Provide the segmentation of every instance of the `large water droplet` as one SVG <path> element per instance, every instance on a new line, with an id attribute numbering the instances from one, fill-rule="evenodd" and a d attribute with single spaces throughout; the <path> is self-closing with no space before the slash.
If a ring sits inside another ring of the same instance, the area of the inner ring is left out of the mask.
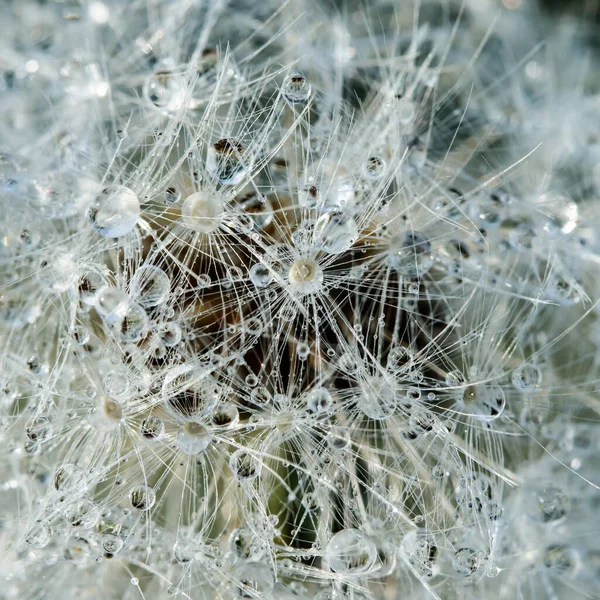
<path id="1" fill-rule="evenodd" d="M 184 201 L 181 208 L 181 217 L 184 224 L 188 227 L 200 233 L 210 233 L 216 231 L 221 225 L 224 207 L 222 200 L 219 195 L 205 191 L 197 192 L 187 197 Z"/>
<path id="2" fill-rule="evenodd" d="M 124 186 L 115 185 L 106 188 L 91 202 L 88 212 L 90 221 L 97 232 L 106 237 L 117 238 L 130 232 L 135 228 L 140 212 L 140 205 L 138 197 L 132 190 Z"/>
<path id="3" fill-rule="evenodd" d="M 340 574 L 352 575 L 365 574 L 372 570 L 375 565 L 377 557 L 377 549 L 370 537 L 361 531 L 356 529 L 346 529 L 339 532 L 333 536 L 327 545 L 324 557 L 333 571 Z"/>

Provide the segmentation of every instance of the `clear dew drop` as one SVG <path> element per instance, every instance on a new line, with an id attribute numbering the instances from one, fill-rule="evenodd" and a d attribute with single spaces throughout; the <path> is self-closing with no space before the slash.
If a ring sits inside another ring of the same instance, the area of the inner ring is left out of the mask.
<path id="1" fill-rule="evenodd" d="M 245 561 L 251 559 L 255 561 L 260 559 L 264 554 L 264 547 L 257 542 L 255 535 L 249 527 L 240 527 L 232 532 L 229 538 L 228 545 L 235 557 Z"/>
<path id="2" fill-rule="evenodd" d="M 531 363 L 524 363 L 513 371 L 511 379 L 513 386 L 520 391 L 525 392 L 532 392 L 536 390 L 540 387 L 542 379 L 542 374 L 540 368 Z"/>
<path id="3" fill-rule="evenodd" d="M 129 493 L 129 499 L 132 506 L 136 509 L 142 511 L 150 510 L 154 506 L 156 499 L 156 495 L 153 489 L 146 485 L 139 485 L 132 488 Z"/>
<path id="4" fill-rule="evenodd" d="M 28 422 L 25 429 L 27 437 L 32 441 L 41 442 L 49 438 L 52 433 L 52 425 L 48 417 L 43 416 L 39 416 Z"/>
<path id="5" fill-rule="evenodd" d="M 306 360 L 310 353 L 310 345 L 304 342 L 301 342 L 297 344 L 296 349 L 296 354 L 300 360 Z"/>
<path id="6" fill-rule="evenodd" d="M 54 477 L 54 485 L 55 489 L 61 492 L 68 492 L 79 491 L 83 489 L 84 481 L 85 480 L 83 469 L 75 464 L 68 463 L 59 467 L 56 471 Z"/>
<path id="7" fill-rule="evenodd" d="M 404 234 L 392 237 L 389 246 L 389 256 L 392 267 L 401 275 L 407 277 L 421 277 L 427 273 L 433 264 L 433 254 L 431 244 L 423 234 L 415 231 L 409 231 Z"/>
<path id="8" fill-rule="evenodd" d="M 270 269 L 265 265 L 261 263 L 257 263 L 250 268 L 249 275 L 250 280 L 255 287 L 262 288 L 268 287 L 273 280 L 273 275 Z"/>
<path id="9" fill-rule="evenodd" d="M 189 92 L 186 85 L 184 74 L 163 66 L 159 68 L 146 79 L 143 85 L 142 93 L 144 98 L 150 106 L 155 108 L 165 115 L 171 116 L 176 114 L 190 104 L 189 99 Z"/>
<path id="10" fill-rule="evenodd" d="M 476 551 L 471 548 L 464 547 L 466 548 L 461 548 L 456 551 L 452 559 L 452 565 L 455 571 L 462 576 L 469 577 L 475 573 L 479 567 L 480 560 Z"/>
<path id="11" fill-rule="evenodd" d="M 307 409 L 310 413 L 319 414 L 327 413 L 331 408 L 333 404 L 333 399 L 330 393 L 326 388 L 321 387 L 313 390 L 307 395 L 306 404 Z"/>
<path id="12" fill-rule="evenodd" d="M 221 197 L 217 194 L 205 191 L 201 191 L 188 196 L 184 201 L 181 208 L 181 218 L 184 225 L 189 228 L 197 232 L 206 234 L 211 233 L 217 230 L 222 222 L 224 207 Z"/>
<path id="13" fill-rule="evenodd" d="M 34 548 L 44 548 L 50 542 L 51 534 L 50 528 L 43 524 L 38 522 L 26 533 L 25 538 L 26 543 Z"/>
<path id="14" fill-rule="evenodd" d="M 258 193 L 254 193 L 242 198 L 239 202 L 239 207 L 244 211 L 245 215 L 251 219 L 253 224 L 253 228 L 260 230 L 267 228 L 273 220 L 274 215 L 273 206 L 268 197 Z"/>
<path id="15" fill-rule="evenodd" d="M 569 512 L 571 507 L 571 499 L 561 488 L 553 484 L 549 484 L 538 491 L 536 495 L 537 505 L 539 511 L 538 518 L 544 522 L 549 523 L 557 523 L 564 519 Z"/>
<path id="16" fill-rule="evenodd" d="M 234 582 L 233 598 L 247 599 L 264 598 L 270 598 L 275 584 L 273 574 L 270 568 L 267 564 L 257 563 L 243 563 L 236 568 L 234 575 L 235 584 Z"/>
<path id="17" fill-rule="evenodd" d="M 130 303 L 123 317 L 117 326 L 117 331 L 119 339 L 126 343 L 132 343 L 137 342 L 144 338 L 148 332 L 149 328 L 149 321 L 146 311 L 138 304 L 134 303 Z"/>
<path id="18" fill-rule="evenodd" d="M 291 103 L 299 103 L 306 102 L 310 97 L 312 91 L 312 87 L 308 79 L 304 75 L 297 73 L 287 74 L 283 82 L 282 89 L 283 96 Z"/>
<path id="19" fill-rule="evenodd" d="M 311 183 L 301 187 L 298 191 L 298 201 L 301 207 L 311 210 L 319 207 L 323 202 L 319 187 Z"/>
<path id="20" fill-rule="evenodd" d="M 158 417 L 151 415 L 144 419 L 140 425 L 140 433 L 144 439 L 151 440 L 156 440 L 161 438 L 165 430 L 165 423 Z"/>
<path id="21" fill-rule="evenodd" d="M 236 477 L 241 481 L 248 481 L 257 478 L 260 474 L 262 467 L 262 463 L 260 458 L 243 449 L 239 449 L 231 455 L 229 462 L 229 467 Z"/>
<path id="22" fill-rule="evenodd" d="M 238 140 L 225 138 L 218 141 L 208 149 L 206 164 L 207 171 L 222 184 L 235 185 L 241 182 L 247 174 L 247 165 L 248 157 L 245 155 L 243 146 Z"/>
<path id="23" fill-rule="evenodd" d="M 326 547 L 324 557 L 332 571 L 339 574 L 352 575 L 365 574 L 372 570 L 375 565 L 377 558 L 377 549 L 374 543 L 370 537 L 362 531 L 350 528 L 341 531 L 332 536 Z"/>
<path id="24" fill-rule="evenodd" d="M 94 502 L 84 499 L 74 503 L 67 507 L 64 513 L 64 517 L 69 524 L 74 527 L 82 527 L 86 529 L 90 529 L 95 526 L 100 516 L 98 507 Z"/>
<path id="25" fill-rule="evenodd" d="M 499 385 L 492 383 L 480 383 L 467 386 L 462 392 L 462 408 L 464 412 L 485 421 L 490 421 L 499 417 L 503 412 L 506 405 L 505 393 Z"/>
<path id="26" fill-rule="evenodd" d="M 102 236 L 113 238 L 118 238 L 132 231 L 135 227 L 141 211 L 139 199 L 132 190 L 124 186 L 114 185 L 106 188 L 91 202 L 88 211 L 90 221 L 94 229 Z"/>
<path id="27" fill-rule="evenodd" d="M 235 427 L 239 420 L 239 412 L 236 406 L 232 403 L 226 402 L 218 405 L 214 408 L 210 416 L 211 424 L 216 427 L 223 429 L 231 429 Z"/>
<path id="28" fill-rule="evenodd" d="M 384 420 L 389 418 L 395 412 L 398 401 L 397 395 L 391 383 L 384 378 L 375 376 L 362 381 L 360 387 L 360 393 L 358 399 L 358 404 L 363 413 L 372 420 Z"/>
<path id="29" fill-rule="evenodd" d="M 320 243 L 324 252 L 331 254 L 339 254 L 349 249 L 357 239 L 359 234 L 357 225 L 352 217 L 340 211 L 333 211 L 323 215 L 317 220 L 314 231 L 316 240 Z"/>
<path id="30" fill-rule="evenodd" d="M 252 390 L 250 395 L 250 399 L 253 404 L 257 406 L 265 406 L 269 404 L 272 400 L 272 396 L 270 392 L 265 387 L 259 386 Z"/>
<path id="31" fill-rule="evenodd" d="M 205 451 L 211 443 L 212 437 L 203 425 L 194 421 L 190 421 L 181 426 L 176 436 L 176 444 L 181 451 L 188 455 L 197 455 Z"/>
<path id="32" fill-rule="evenodd" d="M 168 297 L 171 283 L 168 275 L 161 269 L 155 266 L 142 266 L 136 273 L 132 281 L 131 290 L 132 295 L 140 306 L 147 308 L 162 305 Z"/>
<path id="33" fill-rule="evenodd" d="M 173 556 L 178 563 L 187 563 L 193 560 L 198 549 L 198 545 L 193 539 L 183 538 L 176 541 L 173 547 Z"/>
<path id="34" fill-rule="evenodd" d="M 370 156 L 366 161 L 363 166 L 363 174 L 366 179 L 375 181 L 381 179 L 385 173 L 387 167 L 386 163 L 382 157 L 376 156 Z"/>
<path id="35" fill-rule="evenodd" d="M 110 325 L 114 325 L 120 323 L 126 315 L 129 308 L 129 298 L 125 292 L 119 288 L 106 286 L 100 289 L 95 296 L 95 307 L 98 314 L 104 321 Z"/>
<path id="36" fill-rule="evenodd" d="M 176 187 L 170 186 L 165 190 L 164 199 L 165 203 L 169 205 L 175 204 L 179 202 L 181 198 L 181 193 Z"/>

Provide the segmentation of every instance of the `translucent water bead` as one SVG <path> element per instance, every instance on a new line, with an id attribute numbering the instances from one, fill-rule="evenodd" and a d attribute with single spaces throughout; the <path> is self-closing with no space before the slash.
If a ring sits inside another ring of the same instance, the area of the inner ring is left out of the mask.
<path id="1" fill-rule="evenodd" d="M 467 413 L 486 421 L 490 421 L 499 417 L 504 410 L 506 404 L 505 395 L 502 389 L 499 385 L 490 383 L 481 383 L 477 384 L 469 385 L 464 391 L 462 395 L 462 409 Z"/>
<path id="2" fill-rule="evenodd" d="M 366 161 L 363 166 L 363 174 L 365 178 L 373 181 L 381 179 L 385 173 L 387 167 L 386 163 L 382 157 L 376 156 L 371 156 Z"/>
<path id="3" fill-rule="evenodd" d="M 221 139 L 208 149 L 206 165 L 207 169 L 220 183 L 234 185 L 242 181 L 247 172 L 244 154 L 244 149 L 241 143 L 233 139 Z"/>
<path id="4" fill-rule="evenodd" d="M 529 363 L 523 363 L 512 372 L 512 384 L 517 389 L 524 392 L 532 392 L 538 389 L 542 380 L 542 374 L 540 369 L 536 365 Z"/>
<path id="5" fill-rule="evenodd" d="M 131 505 L 136 509 L 142 511 L 150 510 L 154 505 L 156 501 L 156 495 L 154 491 L 151 487 L 144 485 L 139 485 L 134 487 L 130 490 L 129 497 Z"/>
<path id="6" fill-rule="evenodd" d="M 241 481 L 246 481 L 254 479 L 258 477 L 262 469 L 262 463 L 260 458 L 248 452 L 243 449 L 239 449 L 231 455 L 229 462 L 229 467 L 236 477 Z"/>
<path id="7" fill-rule="evenodd" d="M 241 598 L 245 599 L 260 598 L 273 598 L 271 594 L 274 588 L 274 578 L 269 565 L 260 563 L 244 563 L 236 568 L 234 575 L 234 589 L 231 598 Z"/>
<path id="8" fill-rule="evenodd" d="M 211 441 L 211 437 L 205 427 L 198 423 L 192 421 L 184 424 L 178 432 L 176 438 L 177 445 L 186 455 L 197 455 L 207 449 Z"/>
<path id="9" fill-rule="evenodd" d="M 297 73 L 293 73 L 286 76 L 283 82 L 282 91 L 283 96 L 291 103 L 298 103 L 305 102 L 310 98 L 312 87 L 307 78 L 301 74 Z"/>
<path id="10" fill-rule="evenodd" d="M 421 277 L 428 272 L 433 263 L 433 254 L 431 244 L 423 234 L 415 231 L 407 231 L 406 233 L 392 237 L 389 246 L 389 254 L 391 266 L 402 275 L 408 277 Z"/>
<path id="11" fill-rule="evenodd" d="M 383 377 L 374 376 L 363 381 L 360 386 L 361 392 L 358 400 L 358 404 L 363 413 L 372 420 L 384 420 L 389 418 L 395 411 L 397 406 L 398 400 L 396 393 L 392 384 Z"/>
<path id="12" fill-rule="evenodd" d="M 167 274 L 160 268 L 153 266 L 142 266 L 136 273 L 133 279 L 131 287 L 131 292 L 138 304 L 145 308 L 157 306 L 161 305 L 167 299 L 170 289 L 170 280 Z"/>
<path id="13" fill-rule="evenodd" d="M 351 575 L 359 575 L 368 573 L 374 568 L 377 558 L 377 549 L 371 538 L 366 534 L 359 530 L 350 528 L 341 531 L 335 534 L 330 540 L 326 547 L 324 557 L 332 570 L 337 573 Z"/>
<path id="14" fill-rule="evenodd" d="M 466 548 L 459 548 L 455 553 L 452 559 L 452 566 L 456 572 L 465 577 L 472 576 L 479 567 L 480 560 L 476 551 L 470 548 L 464 547 Z"/>
<path id="15" fill-rule="evenodd" d="M 140 205 L 138 197 L 132 190 L 124 186 L 114 185 L 106 188 L 91 202 L 88 211 L 88 215 L 93 228 L 101 235 L 112 238 L 120 237 L 132 231 L 135 227 L 140 214 Z"/>
<path id="16" fill-rule="evenodd" d="M 194 108 L 189 88 L 186 84 L 185 75 L 167 67 L 163 66 L 148 77 L 144 83 L 142 92 L 145 99 L 151 106 L 156 108 L 163 114 L 169 116 L 176 114 L 186 108 Z"/>
<path id="17" fill-rule="evenodd" d="M 358 237 L 358 228 L 356 223 L 352 217 L 340 211 L 332 211 L 321 216 L 316 222 L 314 231 L 316 240 L 321 243 L 322 250 L 330 254 L 339 254 L 349 249 L 354 243 Z"/>
<path id="18" fill-rule="evenodd" d="M 95 307 L 97 312 L 104 321 L 112 325 L 121 322 L 129 310 L 129 298 L 125 292 L 119 288 L 115 287 L 105 286 L 98 291 L 95 297 Z"/>
<path id="19" fill-rule="evenodd" d="M 201 191 L 188 196 L 184 201 L 181 208 L 181 218 L 185 226 L 197 232 L 206 234 L 211 233 L 217 230 L 221 224 L 224 207 L 223 202 L 219 195 L 205 191 Z"/>
<path id="20" fill-rule="evenodd" d="M 260 288 L 264 288 L 270 285 L 273 280 L 273 275 L 270 269 L 266 265 L 259 263 L 257 263 L 250 268 L 249 272 L 249 276 L 250 280 L 256 287 Z"/>
<path id="21" fill-rule="evenodd" d="M 439 550 L 434 538 L 429 532 L 422 530 L 413 530 L 405 535 L 400 546 L 400 556 L 422 577 L 431 578 L 438 572 L 437 561 Z"/>

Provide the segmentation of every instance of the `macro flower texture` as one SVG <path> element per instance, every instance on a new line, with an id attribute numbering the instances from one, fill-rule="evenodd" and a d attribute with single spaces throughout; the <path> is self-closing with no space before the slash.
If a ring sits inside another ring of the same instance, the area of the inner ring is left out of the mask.
<path id="1" fill-rule="evenodd" d="M 600 61 L 598 3 L 521 0 L 6 0 L 0 5 L 0 491 L 0 600 L 592 600 L 600 598 Z"/>

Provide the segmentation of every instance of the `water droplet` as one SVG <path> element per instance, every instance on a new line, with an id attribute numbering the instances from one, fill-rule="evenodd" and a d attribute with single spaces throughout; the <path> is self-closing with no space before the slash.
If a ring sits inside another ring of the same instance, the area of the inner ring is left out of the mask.
<path id="1" fill-rule="evenodd" d="M 129 299 L 126 293 L 119 288 L 106 286 L 99 290 L 95 298 L 95 307 L 97 312 L 102 318 L 106 322 L 110 325 L 114 325 L 120 323 L 126 315 L 129 308 Z"/>
<path id="2" fill-rule="evenodd" d="M 316 240 L 320 242 L 324 251 L 330 254 L 337 254 L 348 250 L 354 243 L 358 237 L 358 228 L 354 219 L 350 216 L 340 211 L 333 211 L 323 215 L 317 220 L 314 231 Z"/>
<path id="3" fill-rule="evenodd" d="M 306 102 L 311 95 L 312 87 L 307 78 L 301 74 L 297 73 L 293 73 L 286 76 L 283 82 L 282 91 L 283 96 L 291 103 L 297 103 Z"/>
<path id="4" fill-rule="evenodd" d="M 235 581 L 233 597 L 246 599 L 263 598 L 269 598 L 274 587 L 274 580 L 273 575 L 269 566 L 265 564 L 253 562 L 254 563 L 244 563 L 236 568 L 234 576 Z"/>
<path id="5" fill-rule="evenodd" d="M 544 522 L 551 522 L 555 523 L 561 521 L 569 512 L 571 505 L 571 499 L 561 488 L 553 484 L 550 484 L 537 492 L 537 503 L 540 513 L 541 520 Z"/>
<path id="6" fill-rule="evenodd" d="M 148 332 L 149 326 L 149 319 L 144 309 L 139 305 L 134 303 L 130 303 L 122 319 L 117 325 L 117 330 L 119 339 L 124 342 L 129 343 L 137 342 L 144 338 Z"/>
<path id="7" fill-rule="evenodd" d="M 35 548 L 42 548 L 48 545 L 52 536 L 49 527 L 38 522 L 25 534 L 25 542 Z"/>
<path id="8" fill-rule="evenodd" d="M 25 431 L 27 436 L 30 440 L 40 442 L 45 440 L 52 434 L 52 426 L 48 417 L 40 416 L 33 419 L 27 423 Z"/>
<path id="9" fill-rule="evenodd" d="M 154 506 L 156 499 L 156 495 L 154 491 L 151 487 L 144 485 L 139 485 L 134 487 L 130 490 L 129 497 L 131 505 L 136 509 L 142 511 L 150 510 Z"/>
<path id="10" fill-rule="evenodd" d="M 139 305 L 145 308 L 158 306 L 164 303 L 169 294 L 171 281 L 167 274 L 161 269 L 155 266 L 142 266 L 136 273 L 132 281 L 131 288 L 131 293 Z"/>
<path id="11" fill-rule="evenodd" d="M 239 141 L 232 139 L 221 139 L 209 148 L 208 152 L 206 165 L 207 169 L 220 183 L 225 184 L 234 185 L 239 183 L 246 177 L 248 157 L 244 155 L 244 149 Z"/>
<path id="12" fill-rule="evenodd" d="M 502 389 L 499 385 L 492 383 L 472 384 L 465 388 L 462 394 L 462 404 L 461 408 L 468 414 L 479 418 L 485 421 L 490 421 L 499 417 L 504 411 L 506 404 L 505 395 Z"/>
<path id="13" fill-rule="evenodd" d="M 250 280 L 256 287 L 260 288 L 264 288 L 268 286 L 273 280 L 273 275 L 270 269 L 265 265 L 261 263 L 257 263 L 250 268 L 249 274 Z"/>
<path id="14" fill-rule="evenodd" d="M 215 193 L 203 191 L 194 193 L 186 198 L 182 205 L 181 212 L 182 223 L 189 228 L 200 233 L 211 233 L 217 230 L 222 222 L 224 207 L 221 197 Z"/>
<path id="15" fill-rule="evenodd" d="M 251 401 L 254 404 L 258 406 L 265 406 L 271 402 L 272 397 L 269 391 L 264 387 L 258 387 L 253 389 L 250 395 Z"/>
<path id="16" fill-rule="evenodd" d="M 196 455 L 206 450 L 210 444 L 212 438 L 204 426 L 194 421 L 191 421 L 184 424 L 179 430 L 176 437 L 177 446 L 187 455 Z"/>
<path id="17" fill-rule="evenodd" d="M 363 380 L 360 386 L 361 392 L 358 399 L 359 406 L 363 413 L 370 418 L 376 420 L 384 420 L 390 417 L 395 412 L 397 405 L 397 396 L 391 383 L 384 378 L 377 376 Z"/>
<path id="18" fill-rule="evenodd" d="M 308 411 L 314 414 L 322 414 L 328 412 L 331 408 L 333 404 L 333 399 L 329 391 L 325 388 L 321 387 L 311 391 L 307 396 L 306 404 Z"/>
<path id="19" fill-rule="evenodd" d="M 365 574 L 372 570 L 375 565 L 377 557 L 377 549 L 370 537 L 361 531 L 356 529 L 346 529 L 337 533 L 331 538 L 326 547 L 324 557 L 333 571 L 337 573 L 346 575 Z"/>
<path id="20" fill-rule="evenodd" d="M 246 216 L 251 218 L 254 225 L 259 230 L 264 229 L 269 226 L 272 221 L 274 216 L 272 202 L 265 196 L 258 193 L 254 193 L 239 200 L 239 206 L 246 214 Z"/>
<path id="21" fill-rule="evenodd" d="M 511 380 L 514 387 L 519 390 L 525 392 L 532 392 L 538 389 L 541 384 L 542 378 L 541 370 L 535 365 L 530 363 L 524 363 L 518 367 L 513 371 Z"/>
<path id="22" fill-rule="evenodd" d="M 367 179 L 372 180 L 376 180 L 380 179 L 385 174 L 387 166 L 383 158 L 376 156 L 372 156 L 368 158 L 363 167 L 363 174 Z"/>
<path id="23" fill-rule="evenodd" d="M 162 66 L 149 76 L 144 83 L 142 93 L 147 102 L 166 116 L 173 116 L 187 107 L 193 108 L 190 96 L 190 91 L 186 83 L 184 74 L 164 66 Z"/>
<path id="24" fill-rule="evenodd" d="M 213 426 L 225 429 L 232 429 L 237 425 L 239 418 L 239 412 L 236 406 L 231 403 L 221 403 L 214 408 L 210 418 Z"/>
<path id="25" fill-rule="evenodd" d="M 57 469 L 54 476 L 54 486 L 57 491 L 65 492 L 80 491 L 83 485 L 84 477 L 84 473 L 81 467 L 71 463 L 67 463 Z"/>
<path id="26" fill-rule="evenodd" d="M 165 428 L 164 422 L 159 418 L 152 415 L 145 418 L 142 422 L 140 426 L 140 432 L 142 436 L 146 439 L 150 440 L 154 440 L 158 439 L 163 435 Z"/>
<path id="27" fill-rule="evenodd" d="M 140 214 L 140 205 L 138 197 L 132 190 L 124 186 L 115 185 L 106 188 L 91 202 L 88 212 L 90 221 L 97 232 L 106 237 L 116 238 L 131 232 L 135 227 Z"/>
<path id="28" fill-rule="evenodd" d="M 403 234 L 391 238 L 389 247 L 390 249 L 390 260 L 392 267 L 405 277 L 421 277 L 428 272 L 433 263 L 433 256 L 431 244 L 423 234 L 415 231 L 410 231 Z"/>
<path id="29" fill-rule="evenodd" d="M 260 474 L 262 467 L 261 459 L 242 449 L 239 449 L 232 454 L 229 461 L 229 466 L 232 472 L 236 475 L 239 480 L 246 481 L 257 478 Z"/>
<path id="30" fill-rule="evenodd" d="M 454 554 L 452 561 L 453 568 L 461 575 L 465 577 L 471 576 L 479 568 L 479 558 L 477 553 L 472 548 L 459 548 Z"/>

